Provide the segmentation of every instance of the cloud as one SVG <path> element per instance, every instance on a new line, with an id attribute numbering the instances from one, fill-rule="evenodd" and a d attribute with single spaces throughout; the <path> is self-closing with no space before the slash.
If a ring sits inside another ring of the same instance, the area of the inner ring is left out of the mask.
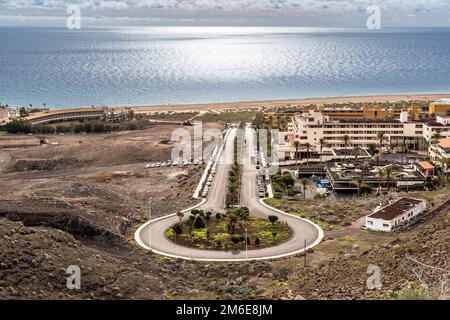
<path id="1" fill-rule="evenodd" d="M 312 16 L 324 19 L 328 17 L 345 18 L 366 15 L 366 8 L 374 3 L 380 6 L 383 15 L 389 17 L 396 18 L 415 15 L 419 23 L 421 19 L 426 19 L 426 14 L 431 21 L 437 16 L 441 17 L 443 13 L 450 13 L 450 0 L 380 0 L 376 1 L 372 0 L 120 0 L 0 0 L 0 16 L 56 16 L 61 17 L 65 16 L 65 10 L 68 5 L 75 4 L 81 6 L 83 17 L 95 17 L 100 16 L 111 19 L 125 18 L 130 19 L 153 19 L 198 20 L 211 19 L 228 20 L 278 18 L 281 23 L 286 18 L 294 19 L 299 17 Z"/>

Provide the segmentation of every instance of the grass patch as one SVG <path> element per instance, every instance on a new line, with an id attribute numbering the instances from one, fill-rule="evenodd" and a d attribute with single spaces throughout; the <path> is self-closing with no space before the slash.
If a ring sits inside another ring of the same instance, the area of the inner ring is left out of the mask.
<path id="1" fill-rule="evenodd" d="M 336 239 L 339 241 L 355 242 L 356 242 L 356 239 L 350 236 L 341 236 Z"/>

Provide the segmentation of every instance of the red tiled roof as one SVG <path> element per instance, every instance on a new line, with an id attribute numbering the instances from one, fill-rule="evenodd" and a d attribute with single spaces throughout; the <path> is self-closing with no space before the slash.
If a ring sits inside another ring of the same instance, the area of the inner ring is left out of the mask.
<path id="1" fill-rule="evenodd" d="M 444 138 L 439 140 L 439 143 L 438 143 L 441 148 L 445 149 L 450 148 L 450 137 L 446 138 Z"/>
<path id="2" fill-rule="evenodd" d="M 422 168 L 427 170 L 429 169 L 433 169 L 435 168 L 432 164 L 427 161 L 419 161 L 418 163 Z"/>

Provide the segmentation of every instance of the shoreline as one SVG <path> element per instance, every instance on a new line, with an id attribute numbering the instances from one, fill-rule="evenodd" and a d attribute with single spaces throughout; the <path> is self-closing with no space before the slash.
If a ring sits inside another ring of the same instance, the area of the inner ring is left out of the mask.
<path id="1" fill-rule="evenodd" d="M 322 105 L 328 103 L 353 103 L 376 102 L 392 102 L 404 100 L 407 101 L 416 100 L 431 101 L 446 98 L 450 98 L 450 92 L 448 93 L 425 93 L 397 94 L 353 96 L 315 97 L 309 98 L 289 99 L 250 101 L 225 102 L 209 103 L 177 104 L 170 104 L 115 106 L 98 106 L 95 108 L 101 108 L 105 107 L 120 111 L 131 108 L 137 113 L 197 112 L 217 112 L 229 110 L 255 110 L 272 107 L 280 105 L 294 105 L 303 106 L 311 104 Z M 92 107 L 77 107 L 75 108 L 50 108 L 48 113 L 59 113 L 86 110 L 92 110 Z"/>
<path id="2" fill-rule="evenodd" d="M 405 100 L 420 100 L 429 101 L 450 98 L 450 93 L 427 93 L 397 94 L 353 96 L 342 96 L 320 97 L 305 98 L 252 101 L 223 102 L 215 103 L 181 104 L 129 106 L 136 112 L 141 113 L 148 112 L 152 113 L 161 112 L 166 112 L 211 111 L 222 111 L 232 109 L 255 109 L 268 108 L 280 105 L 297 105 L 302 106 L 311 104 L 340 103 L 380 102 L 385 101 L 391 102 Z M 123 109 L 126 107 L 114 107 L 114 109 Z"/>

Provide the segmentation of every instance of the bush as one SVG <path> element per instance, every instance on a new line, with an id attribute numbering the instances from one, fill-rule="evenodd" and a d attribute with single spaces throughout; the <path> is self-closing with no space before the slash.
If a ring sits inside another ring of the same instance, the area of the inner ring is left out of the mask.
<path id="1" fill-rule="evenodd" d="M 269 221 L 273 224 L 275 224 L 278 220 L 279 219 L 278 216 L 273 215 L 269 215 L 268 218 Z"/>
<path id="2" fill-rule="evenodd" d="M 199 229 L 205 228 L 205 223 L 203 218 L 200 215 L 196 217 L 194 221 L 194 228 Z"/>
<path id="3" fill-rule="evenodd" d="M 241 242 L 241 236 L 236 234 L 235 234 L 233 235 L 232 235 L 230 239 L 235 245 Z"/>
<path id="4" fill-rule="evenodd" d="M 175 224 L 173 227 L 173 231 L 176 232 L 174 233 L 178 235 L 183 233 L 182 227 L 180 223 Z"/>
<path id="5" fill-rule="evenodd" d="M 31 125 L 28 121 L 21 119 L 15 119 L 8 123 L 4 126 L 5 130 L 9 133 L 14 133 L 12 134 L 21 133 L 26 134 L 31 133 Z"/>

